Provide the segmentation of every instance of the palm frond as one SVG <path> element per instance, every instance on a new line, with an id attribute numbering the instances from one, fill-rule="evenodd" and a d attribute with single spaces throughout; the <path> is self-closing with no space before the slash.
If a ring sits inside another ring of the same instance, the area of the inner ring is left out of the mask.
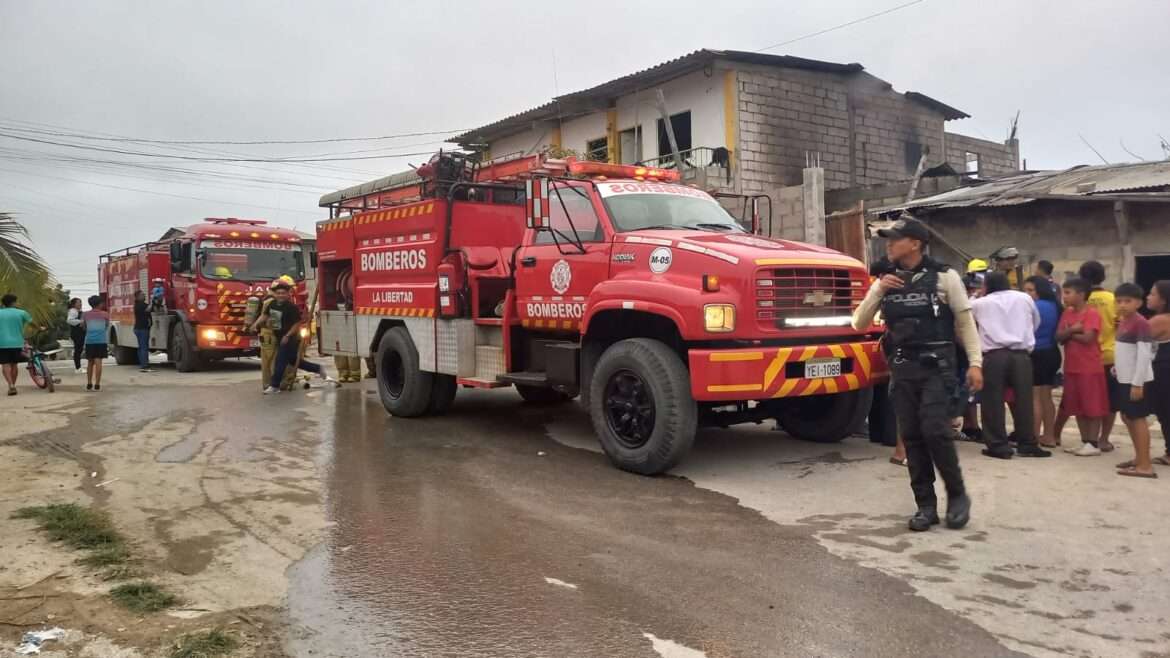
<path id="1" fill-rule="evenodd" d="M 0 280 L 7 279 L 26 274 L 30 276 L 49 276 L 49 267 L 34 250 L 25 241 L 28 237 L 28 230 L 8 213 L 0 213 Z"/>

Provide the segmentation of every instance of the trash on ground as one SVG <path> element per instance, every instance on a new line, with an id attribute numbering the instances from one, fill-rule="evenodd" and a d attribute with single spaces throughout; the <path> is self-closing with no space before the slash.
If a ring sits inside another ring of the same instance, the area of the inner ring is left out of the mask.
<path id="1" fill-rule="evenodd" d="M 41 645 L 45 642 L 53 640 L 59 640 L 65 636 L 65 630 L 59 627 L 56 627 L 42 631 L 26 632 L 22 638 L 21 643 L 16 650 L 16 654 L 23 655 L 39 654 L 41 651 Z"/>

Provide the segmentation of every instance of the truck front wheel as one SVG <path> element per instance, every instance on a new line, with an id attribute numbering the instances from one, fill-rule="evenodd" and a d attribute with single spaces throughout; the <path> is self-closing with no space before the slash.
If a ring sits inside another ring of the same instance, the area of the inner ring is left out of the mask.
<path id="1" fill-rule="evenodd" d="M 697 423 L 697 406 L 691 395 L 688 371 L 679 357 L 663 343 L 651 339 L 637 338 L 620 341 L 609 347 L 602 355 L 595 368 L 590 383 L 590 414 L 595 431 L 607 456 L 618 468 L 645 475 L 661 474 L 678 464 L 689 452 L 693 444 Z"/>
<path id="2" fill-rule="evenodd" d="M 137 352 L 134 348 L 125 347 L 118 344 L 117 337 L 117 332 L 112 332 L 110 338 L 110 343 L 113 349 L 113 354 L 115 359 L 115 363 L 120 366 L 134 365 L 138 365 Z"/>
<path id="3" fill-rule="evenodd" d="M 778 424 L 788 434 L 799 439 L 822 443 L 839 442 L 858 430 L 869 411 L 872 400 L 872 389 L 866 388 L 842 393 L 793 398 L 784 401 L 776 418 Z"/>
<path id="4" fill-rule="evenodd" d="M 178 372 L 185 373 L 198 370 L 201 362 L 195 348 L 189 340 L 182 324 L 176 323 L 172 331 L 169 355 L 170 359 L 175 365 Z"/>
<path id="5" fill-rule="evenodd" d="M 419 367 L 419 355 L 407 329 L 403 327 L 393 327 L 383 334 L 377 353 L 376 370 L 379 394 L 385 408 L 392 415 L 402 417 L 417 417 L 425 414 L 430 406 L 433 384 L 433 373 L 421 371 Z"/>

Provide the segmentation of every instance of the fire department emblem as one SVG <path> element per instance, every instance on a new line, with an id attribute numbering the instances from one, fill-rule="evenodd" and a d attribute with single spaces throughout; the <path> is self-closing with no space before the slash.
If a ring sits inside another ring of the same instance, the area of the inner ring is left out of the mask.
<path id="1" fill-rule="evenodd" d="M 550 280 L 552 288 L 557 294 L 564 294 L 570 287 L 572 277 L 571 268 L 568 262 L 561 258 L 553 267 L 550 274 Z"/>

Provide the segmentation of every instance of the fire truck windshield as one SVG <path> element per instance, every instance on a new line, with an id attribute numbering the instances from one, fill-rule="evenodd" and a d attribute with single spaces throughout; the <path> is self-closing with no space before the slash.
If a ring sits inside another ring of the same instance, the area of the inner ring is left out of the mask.
<path id="1" fill-rule="evenodd" d="M 626 193 L 606 195 L 605 204 L 617 232 L 627 232 L 653 228 L 658 229 L 676 228 L 733 232 L 744 232 L 742 228 L 724 208 L 707 195 L 695 196 L 666 193 Z"/>
<path id="2" fill-rule="evenodd" d="M 210 244 L 205 242 L 199 254 L 200 272 L 204 277 L 215 280 L 232 280 L 254 282 L 270 281 L 287 274 L 297 280 L 302 280 L 304 276 L 303 254 L 299 245 L 277 244 L 260 247 L 242 246 L 227 246 L 219 244 Z"/>

